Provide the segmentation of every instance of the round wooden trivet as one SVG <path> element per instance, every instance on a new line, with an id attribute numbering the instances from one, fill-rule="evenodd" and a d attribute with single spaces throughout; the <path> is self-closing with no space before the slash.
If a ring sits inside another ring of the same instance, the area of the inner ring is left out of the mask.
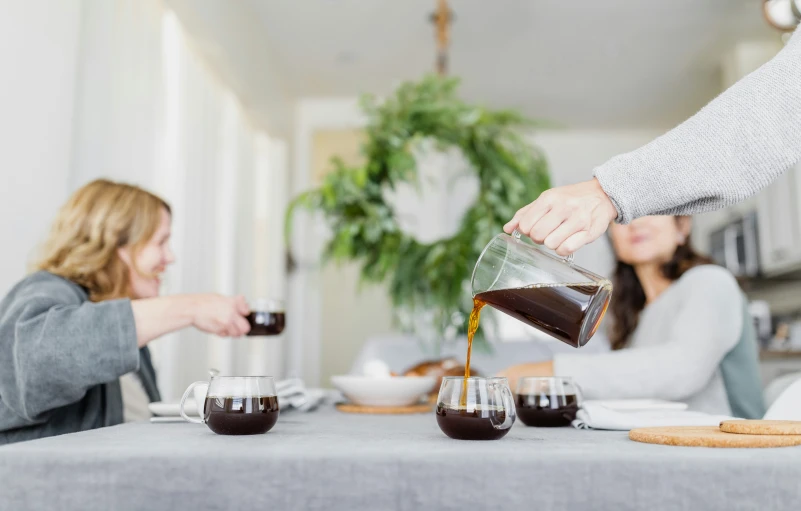
<path id="1" fill-rule="evenodd" d="M 729 433 L 755 435 L 801 435 L 801 421 L 765 420 L 727 420 L 720 423 L 720 430 Z"/>
<path id="2" fill-rule="evenodd" d="M 633 441 L 655 444 L 678 446 L 738 448 L 776 447 L 801 445 L 801 435 L 747 435 L 727 433 L 714 426 L 700 427 L 678 427 L 669 427 L 642 428 L 630 430 L 629 437 Z"/>
<path id="3" fill-rule="evenodd" d="M 433 409 L 432 405 L 426 403 L 407 406 L 386 407 L 366 406 L 349 403 L 339 403 L 335 405 L 338 410 L 346 413 L 367 414 L 409 414 L 428 413 Z"/>

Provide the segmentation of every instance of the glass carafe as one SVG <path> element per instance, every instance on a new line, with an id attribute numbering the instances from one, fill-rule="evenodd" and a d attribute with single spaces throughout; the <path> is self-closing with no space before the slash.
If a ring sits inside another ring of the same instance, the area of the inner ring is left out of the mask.
<path id="1" fill-rule="evenodd" d="M 612 291 L 611 281 L 573 264 L 571 256 L 563 258 L 521 239 L 520 233 L 515 230 L 512 235 L 499 234 L 485 247 L 474 268 L 471 283 L 474 300 L 493 307 L 576 348 L 584 346 L 596 331 L 607 309 Z"/>

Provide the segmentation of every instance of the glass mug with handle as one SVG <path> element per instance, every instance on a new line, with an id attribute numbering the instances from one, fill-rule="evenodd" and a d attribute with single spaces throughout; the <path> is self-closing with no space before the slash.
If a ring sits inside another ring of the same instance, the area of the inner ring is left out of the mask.
<path id="1" fill-rule="evenodd" d="M 516 229 L 511 235 L 501 233 L 491 240 L 481 253 L 474 269 L 471 280 L 472 293 L 477 305 L 488 305 L 517 319 L 576 348 L 584 346 L 596 331 L 607 309 L 612 291 L 612 284 L 608 279 L 573 264 L 571 256 L 564 258 L 523 240 Z"/>
<path id="2" fill-rule="evenodd" d="M 579 386 L 570 377 L 523 377 L 518 380 L 516 395 L 516 408 L 519 419 L 527 426 L 544 427 L 558 427 L 569 426 L 575 418 L 583 400 Z"/>
<path id="3" fill-rule="evenodd" d="M 187 421 L 199 424 L 206 424 L 213 432 L 223 435 L 245 435 L 266 433 L 276 424 L 279 413 L 279 406 L 273 376 L 226 376 L 212 375 L 209 382 L 199 381 L 192 383 L 183 394 L 180 405 L 181 416 Z M 197 419 L 187 416 L 184 406 L 187 399 L 194 392 L 195 398 L 204 400 L 202 419 Z M 205 396 L 201 395 L 203 386 L 208 386 Z"/>
<path id="4" fill-rule="evenodd" d="M 506 435 L 514 423 L 516 415 L 513 395 L 505 377 L 468 377 L 466 386 L 464 376 L 445 376 L 442 381 L 437 401 L 436 416 L 439 427 L 448 437 L 463 440 L 496 440 Z"/>
<path id="5" fill-rule="evenodd" d="M 279 335 L 283 332 L 286 322 L 286 318 L 284 302 L 280 300 L 260 298 L 249 303 L 250 311 L 246 319 L 249 323 L 251 328 L 246 336 L 270 336 Z"/>

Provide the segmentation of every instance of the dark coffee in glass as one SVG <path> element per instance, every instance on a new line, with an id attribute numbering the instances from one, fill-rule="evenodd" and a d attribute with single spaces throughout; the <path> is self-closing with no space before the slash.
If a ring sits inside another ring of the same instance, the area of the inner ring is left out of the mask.
<path id="1" fill-rule="evenodd" d="M 225 435 L 249 435 L 267 433 L 277 422 L 279 411 L 278 400 L 276 396 L 267 396 L 265 397 L 206 397 L 204 409 L 204 419 L 208 427 L 215 433 Z"/>
<path id="2" fill-rule="evenodd" d="M 189 386 L 181 398 L 180 411 L 181 415 L 186 421 L 198 424 L 205 424 L 215 433 L 222 435 L 249 435 L 266 433 L 275 426 L 279 415 L 279 406 L 274 379 L 268 376 L 222 376 L 214 373 L 209 382 L 197 381 Z M 188 416 L 184 408 L 186 401 L 194 392 L 196 387 L 201 388 L 206 387 L 202 419 L 198 419 Z"/>
<path id="3" fill-rule="evenodd" d="M 580 393 L 577 386 L 570 378 L 558 377 L 524 377 L 519 380 L 516 396 L 516 409 L 518 418 L 527 426 L 542 427 L 558 427 L 569 426 L 576 417 L 580 404 Z"/>
<path id="4" fill-rule="evenodd" d="M 278 300 L 270 300 L 260 299 L 251 304 L 251 312 L 246 318 L 251 328 L 247 336 L 270 336 L 282 334 L 286 323 L 284 303 Z"/>
<path id="5" fill-rule="evenodd" d="M 506 378 L 498 377 L 487 378 L 477 377 L 464 378 L 460 376 L 448 376 L 443 378 L 437 401 L 436 414 L 437 423 L 443 433 L 451 438 L 461 440 L 496 440 L 505 436 L 515 422 L 515 409 L 513 397 Z"/>
<path id="6" fill-rule="evenodd" d="M 450 407 L 438 405 L 436 411 L 437 422 L 441 430 L 450 438 L 466 440 L 493 440 L 500 439 L 508 433 L 509 429 L 500 429 L 494 425 L 506 422 L 506 411 L 502 408 L 479 407 L 469 408 Z"/>

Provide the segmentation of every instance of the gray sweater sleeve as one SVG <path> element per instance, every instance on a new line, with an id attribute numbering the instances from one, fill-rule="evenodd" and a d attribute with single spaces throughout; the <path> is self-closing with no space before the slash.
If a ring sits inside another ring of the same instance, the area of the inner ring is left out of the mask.
<path id="1" fill-rule="evenodd" d="M 614 158 L 594 170 L 594 174 L 618 211 L 618 221 L 625 224 L 638 217 L 657 214 L 686 215 L 722 208 L 740 201 L 756 193 L 801 159 L 801 27 L 781 52 L 770 61 L 732 86 L 687 121 L 641 148 Z"/>
<path id="2" fill-rule="evenodd" d="M 682 286 L 680 306 L 664 312 L 671 315 L 673 326 L 657 344 L 597 354 L 557 354 L 554 358 L 554 374 L 575 377 L 589 399 L 653 398 L 671 400 L 682 400 L 694 394 L 704 387 L 717 370 L 723 358 L 738 342 L 742 329 L 742 296 L 735 280 L 725 269 L 712 266 L 702 266 L 689 270 L 675 285 Z"/>
<path id="3" fill-rule="evenodd" d="M 114 300 L 97 303 L 85 301 L 66 282 L 52 276 L 16 288 L 3 301 L 0 311 L 0 359 L 4 367 L 0 374 L 0 393 L 2 404 L 31 425 L 47 420 L 48 412 L 65 405 L 79 401 L 90 387 L 115 380 L 124 374 L 137 369 L 139 358 L 133 312 L 129 300 Z"/>

